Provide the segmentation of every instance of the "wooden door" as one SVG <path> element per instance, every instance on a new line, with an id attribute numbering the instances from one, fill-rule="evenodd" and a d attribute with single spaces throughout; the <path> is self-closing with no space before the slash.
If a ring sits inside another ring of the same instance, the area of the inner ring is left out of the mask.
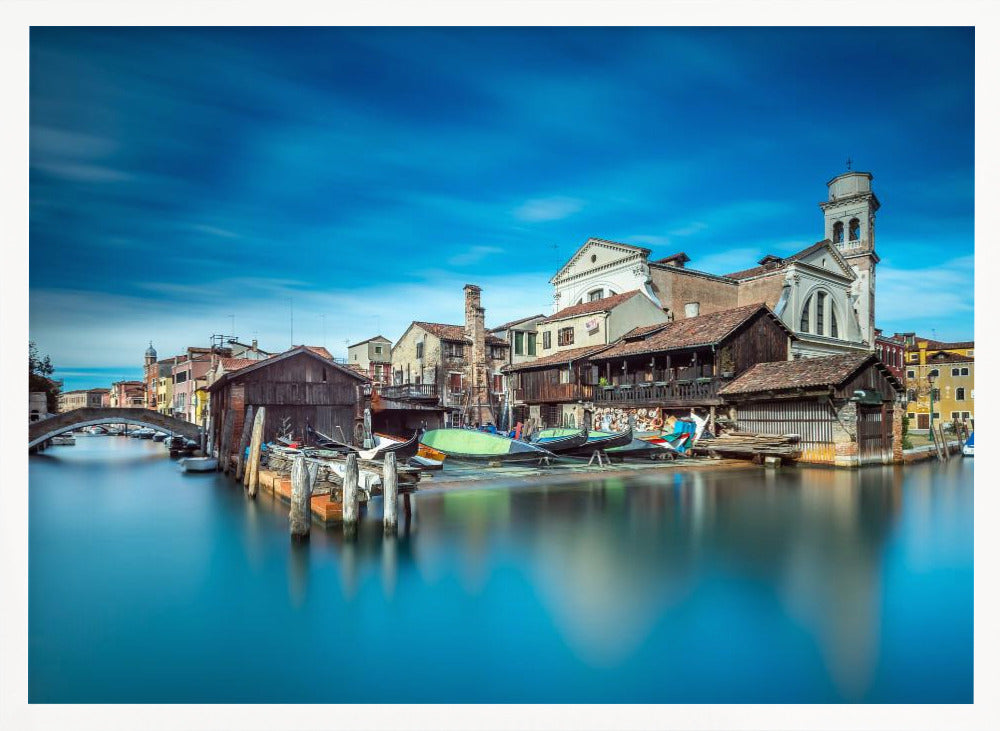
<path id="1" fill-rule="evenodd" d="M 921 413 L 917 415 L 917 429 L 924 430 L 929 429 L 929 414 Z"/>

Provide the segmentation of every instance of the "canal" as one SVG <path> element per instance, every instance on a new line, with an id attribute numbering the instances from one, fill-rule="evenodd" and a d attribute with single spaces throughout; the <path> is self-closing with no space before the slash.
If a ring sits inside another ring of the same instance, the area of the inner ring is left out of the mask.
<path id="1" fill-rule="evenodd" d="M 595 477 L 574 485 L 434 491 L 414 495 L 396 540 L 382 539 L 379 500 L 364 514 L 356 543 L 344 543 L 339 531 L 313 527 L 311 543 L 299 549 L 289 544 L 287 506 L 266 495 L 249 502 L 235 483 L 218 475 L 183 475 L 161 444 L 122 437 L 78 437 L 75 446 L 54 447 L 29 459 L 29 700 L 33 702 L 170 703 L 239 702 L 960 702 L 973 701 L 973 460 L 846 472 L 814 469 L 645 472 L 626 479 Z"/>

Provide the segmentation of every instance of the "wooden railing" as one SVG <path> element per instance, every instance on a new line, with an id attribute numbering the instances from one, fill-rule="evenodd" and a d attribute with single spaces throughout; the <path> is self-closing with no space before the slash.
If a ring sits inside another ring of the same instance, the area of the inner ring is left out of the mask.
<path id="1" fill-rule="evenodd" d="M 405 384 L 377 387 L 382 398 L 402 400 L 436 400 L 439 394 L 438 385 L 435 383 L 426 383 L 422 384 Z"/>
<path id="2" fill-rule="evenodd" d="M 576 401 L 588 401 L 593 399 L 594 386 L 568 383 L 543 383 L 541 384 L 532 384 L 515 390 L 515 400 L 527 403 L 550 403 Z"/>
<path id="3" fill-rule="evenodd" d="M 703 377 L 692 379 L 684 379 L 669 381 L 646 381 L 608 386 L 598 386 L 593 388 L 593 402 L 598 403 L 626 403 L 675 402 L 680 403 L 689 402 L 694 403 L 718 398 L 718 392 L 724 382 L 722 378 Z"/>

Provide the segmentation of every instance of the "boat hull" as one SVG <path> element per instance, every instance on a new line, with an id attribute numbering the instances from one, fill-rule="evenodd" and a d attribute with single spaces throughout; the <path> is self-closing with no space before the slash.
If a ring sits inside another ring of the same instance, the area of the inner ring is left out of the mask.
<path id="1" fill-rule="evenodd" d="M 531 443 L 554 453 L 567 453 L 579 448 L 586 444 L 589 438 L 588 433 L 584 430 L 560 429 L 546 429 L 540 431 Z"/>
<path id="2" fill-rule="evenodd" d="M 524 442 L 515 441 L 506 437 L 465 429 L 448 428 L 427 431 L 421 438 L 421 444 L 443 453 L 450 459 L 482 461 L 522 461 L 537 460 L 553 454 L 546 449 Z"/>
<path id="3" fill-rule="evenodd" d="M 630 428 L 625 431 L 620 433 L 593 431 L 589 432 L 587 442 L 571 452 L 577 455 L 588 456 L 599 450 L 605 451 L 617 447 L 623 447 L 632 443 L 633 437 L 633 430 Z"/>

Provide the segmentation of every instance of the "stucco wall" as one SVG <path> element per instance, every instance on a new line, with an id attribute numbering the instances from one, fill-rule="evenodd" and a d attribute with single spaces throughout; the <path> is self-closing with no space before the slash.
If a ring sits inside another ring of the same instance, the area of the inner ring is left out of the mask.
<path id="1" fill-rule="evenodd" d="M 683 319 L 685 315 L 685 304 L 699 302 L 699 314 L 706 314 L 732 308 L 738 306 L 738 294 L 737 285 L 687 272 L 684 268 L 651 266 L 650 271 L 653 291 L 663 305 L 669 309 L 675 319 Z"/>

